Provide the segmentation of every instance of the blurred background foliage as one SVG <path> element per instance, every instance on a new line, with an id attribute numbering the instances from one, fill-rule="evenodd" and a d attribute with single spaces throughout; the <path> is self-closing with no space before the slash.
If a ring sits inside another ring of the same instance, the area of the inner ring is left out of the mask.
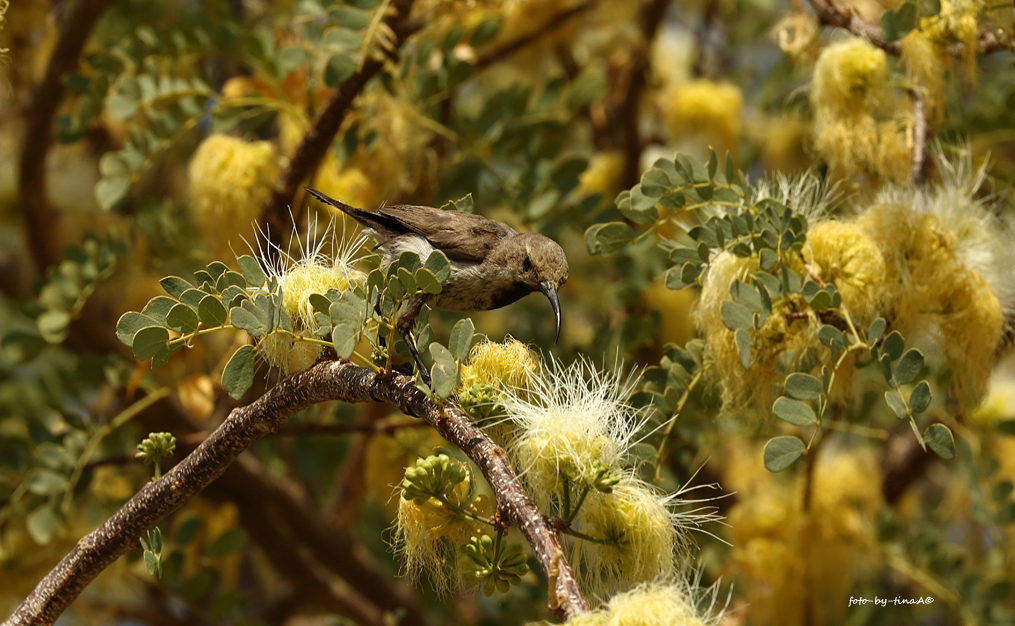
<path id="1" fill-rule="evenodd" d="M 322 162 L 304 182 L 354 206 L 407 203 L 438 206 L 471 193 L 477 213 L 555 238 L 568 253 L 571 277 L 561 295 L 565 327 L 555 348 L 549 309 L 539 297 L 471 316 L 479 332 L 498 342 L 509 334 L 568 361 L 585 354 L 604 367 L 651 367 L 636 402 L 660 401 L 652 417 L 659 430 L 641 445 L 642 474 L 672 491 L 700 468 L 696 482 L 719 483 L 727 496 L 714 503 L 729 521 L 695 537 L 703 583 L 734 583 L 725 624 L 1010 624 L 1015 617 L 1015 463 L 1015 385 L 1009 334 L 976 347 L 972 400 L 933 405 L 932 416 L 955 432 L 954 458 L 946 461 L 920 449 L 910 428 L 881 400 L 884 388 L 862 387 L 845 403 L 844 432 L 826 433 L 821 449 L 782 473 L 765 470 L 762 445 L 790 429 L 770 416 L 772 398 L 734 403 L 722 379 L 699 386 L 702 346 L 693 341 L 718 321 L 694 318 L 699 287 L 665 279 L 670 248 L 691 243 L 672 219 L 609 256 L 589 254 L 585 230 L 610 220 L 645 225 L 613 202 L 658 161 L 680 151 L 702 164 L 712 147 L 751 179 L 808 172 L 835 191 L 825 207 L 834 215 L 853 216 L 894 186 L 909 184 L 916 127 L 911 94 L 918 91 L 935 150 L 972 172 L 987 163 L 985 183 L 969 193 L 996 218 L 1007 219 L 1015 199 L 1015 69 L 1010 39 L 1015 10 L 1010 2 L 844 0 L 837 7 L 865 19 L 894 51 L 887 55 L 840 30 L 821 27 L 810 4 L 767 0 L 498 0 L 102 1 L 3 0 L 0 4 L 0 337 L 0 612 L 11 611 L 77 540 L 126 502 L 151 476 L 133 451 L 149 431 L 174 433 L 178 460 L 229 414 L 278 380 L 264 365 L 246 399 L 235 403 L 220 388 L 221 369 L 246 336 L 211 336 L 152 372 L 115 341 L 116 319 L 162 293 L 158 280 L 246 254 L 280 178 L 327 99 L 372 59 L 384 64 L 355 100 Z M 401 623 L 516 624 L 547 617 L 545 584 L 533 558 L 523 584 L 490 598 L 466 592 L 438 599 L 426 581 L 410 588 L 388 546 L 402 470 L 421 456 L 451 451 L 430 429 L 383 406 L 318 406 L 297 416 L 286 430 L 259 443 L 216 484 L 161 523 L 163 577 L 148 576 L 140 548 L 110 567 L 73 605 L 64 623 L 225 624 L 340 624 L 329 601 L 349 587 Z M 66 54 L 60 24 L 92 4 L 100 16 L 82 48 L 55 78 L 46 74 L 54 55 Z M 348 239 L 356 228 L 299 192 L 292 201 L 294 231 L 335 218 Z M 966 364 L 952 353 L 930 383 L 941 399 Z M 923 606 L 847 606 L 850 598 L 935 598 Z M 392 25 L 392 5 L 413 5 L 402 36 Z M 459 316 L 434 312 L 429 320 L 444 338 Z M 54 97 L 55 115 L 45 119 L 33 91 Z M 1009 330 L 1013 303 L 992 283 Z M 928 164 L 928 181 L 948 184 L 941 165 Z M 55 143 L 29 132 L 51 127 Z"/>

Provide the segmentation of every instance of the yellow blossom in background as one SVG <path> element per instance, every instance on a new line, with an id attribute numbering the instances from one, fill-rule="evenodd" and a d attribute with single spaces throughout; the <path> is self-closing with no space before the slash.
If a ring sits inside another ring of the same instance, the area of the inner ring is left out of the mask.
<path id="1" fill-rule="evenodd" d="M 256 220 L 271 192 L 271 188 L 280 173 L 278 157 L 270 142 L 249 142 L 222 134 L 214 134 L 205 139 L 194 154 L 188 169 L 191 203 L 191 212 L 203 235 L 211 252 L 218 256 L 228 256 L 230 241 L 235 246 L 241 242 L 241 236 L 250 235 L 252 223 Z"/>
<path id="2" fill-rule="evenodd" d="M 719 83 L 708 80 L 698 80 L 672 86 L 662 95 L 659 102 L 667 125 L 675 138 L 695 135 L 703 137 L 721 154 L 727 150 L 736 155 L 742 128 L 743 95 L 738 87 L 729 83 Z"/>
<path id="3" fill-rule="evenodd" d="M 579 178 L 579 193 L 583 195 L 600 194 L 605 201 L 611 202 L 621 190 L 620 185 L 624 162 L 624 154 L 619 151 L 596 153 L 590 160 L 588 165 Z"/>
<path id="4" fill-rule="evenodd" d="M 730 510 L 728 521 L 732 529 L 733 557 L 740 574 L 747 580 L 748 620 L 756 626 L 788 626 L 814 624 L 831 626 L 842 623 L 847 613 L 847 600 L 857 581 L 866 579 L 875 569 L 877 558 L 875 519 L 881 505 L 880 477 L 874 452 L 864 449 L 834 450 L 827 448 L 819 450 L 811 485 L 806 485 L 806 473 L 799 473 L 789 484 L 763 469 L 761 449 L 746 446 L 744 461 L 727 465 L 723 483 L 744 487 L 737 492 L 738 503 Z M 744 448 L 742 441 L 732 445 Z"/>
<path id="5" fill-rule="evenodd" d="M 869 237 L 857 225 L 833 221 L 816 224 L 808 233 L 804 256 L 812 266 L 816 274 L 827 283 L 834 283 L 842 296 L 843 303 L 855 323 L 866 326 L 880 313 L 887 290 L 885 262 L 874 240 Z"/>
<path id="6" fill-rule="evenodd" d="M 1003 242 L 1006 229 L 973 198 L 968 187 L 964 192 L 954 181 L 928 190 L 898 190 L 885 192 L 880 203 L 872 204 L 856 222 L 878 245 L 885 259 L 888 284 L 894 285 L 884 314 L 891 326 L 901 332 L 907 341 L 943 358 L 952 372 L 952 383 L 960 406 L 967 409 L 977 406 L 986 389 L 1003 326 L 1002 295 L 1006 306 L 1012 304 L 1011 269 L 1011 252 Z"/>
<path id="7" fill-rule="evenodd" d="M 393 513 L 397 512 L 400 500 L 396 491 L 404 476 L 404 468 L 411 466 L 417 458 L 425 458 L 435 453 L 436 448 L 446 445 L 445 441 L 433 428 L 426 426 L 401 428 L 389 434 L 380 433 L 371 437 L 366 450 L 364 471 L 366 484 L 370 494 Z M 389 419 L 396 419 L 403 423 L 419 424 L 418 419 L 407 416 L 393 416 Z"/>
<path id="8" fill-rule="evenodd" d="M 815 66 L 811 91 L 811 100 L 819 116 L 841 117 L 866 111 L 878 102 L 887 80 L 887 66 L 885 53 L 865 40 L 858 38 L 851 39 L 830 45 L 823 49 Z"/>
<path id="9" fill-rule="evenodd" d="M 792 12 L 781 19 L 773 29 L 776 38 L 780 48 L 788 55 L 795 60 L 803 60 L 812 56 L 816 48 L 819 32 L 818 24 L 814 17 L 806 13 L 800 12 Z"/>
<path id="10" fill-rule="evenodd" d="M 977 15 L 982 5 L 976 0 L 941 0 L 941 8 L 937 15 L 920 18 L 919 28 L 938 49 L 944 50 L 953 43 L 962 43 L 962 58 L 967 81 L 976 82 L 976 50 L 979 27 Z"/>
<path id="11" fill-rule="evenodd" d="M 342 168 L 335 157 L 333 151 L 330 150 L 317 171 L 312 187 L 331 197 L 335 198 L 357 208 L 371 209 L 379 205 L 382 199 L 375 190 L 374 186 L 364 172 L 356 167 Z M 345 220 L 345 214 L 327 205 L 323 205 L 328 212 L 338 219 Z M 354 221 L 349 219 L 350 226 L 356 225 Z"/>
<path id="12" fill-rule="evenodd" d="M 766 119 L 759 123 L 752 124 L 749 128 L 750 135 L 762 143 L 761 156 L 763 162 L 768 170 L 790 173 L 807 171 L 811 166 L 811 156 L 808 151 L 812 140 L 812 130 L 810 121 L 794 115 L 782 115 L 777 117 Z"/>

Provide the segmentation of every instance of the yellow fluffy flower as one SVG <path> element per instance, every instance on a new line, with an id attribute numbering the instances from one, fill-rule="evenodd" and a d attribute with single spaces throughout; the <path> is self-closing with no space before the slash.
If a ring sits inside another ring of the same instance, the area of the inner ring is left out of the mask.
<path id="1" fill-rule="evenodd" d="M 811 91 L 811 100 L 819 116 L 841 117 L 866 111 L 879 97 L 887 81 L 887 66 L 885 53 L 862 38 L 852 38 L 827 46 L 821 53 L 815 66 Z"/>
<path id="2" fill-rule="evenodd" d="M 885 262 L 875 242 L 858 225 L 832 221 L 816 224 L 807 235 L 807 245 L 803 253 L 819 277 L 826 282 L 834 283 L 842 296 L 844 304 L 856 324 L 867 326 L 879 313 L 885 297 L 886 283 Z"/>
<path id="3" fill-rule="evenodd" d="M 270 142 L 248 142 L 222 134 L 214 134 L 205 139 L 194 154 L 188 170 L 192 212 L 212 253 L 219 256 L 227 254 L 229 242 L 239 243 L 241 236 L 250 232 L 251 225 L 260 213 L 280 170 L 277 154 Z"/>
<path id="4" fill-rule="evenodd" d="M 693 134 L 699 134 L 712 143 L 717 151 L 721 153 L 727 150 L 736 153 L 742 131 L 743 95 L 737 86 L 727 83 L 718 83 L 708 80 L 697 80 L 691 82 L 675 85 L 665 92 L 660 103 L 667 124 L 674 136 L 681 137 Z"/>

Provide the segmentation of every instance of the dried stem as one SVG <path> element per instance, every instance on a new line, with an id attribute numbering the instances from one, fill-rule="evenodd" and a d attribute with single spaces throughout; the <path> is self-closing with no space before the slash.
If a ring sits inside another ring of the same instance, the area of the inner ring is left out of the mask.
<path id="1" fill-rule="evenodd" d="M 46 198 L 46 157 L 54 139 L 53 120 L 64 93 L 63 76 L 77 67 L 80 54 L 97 21 L 113 0 L 80 0 L 72 4 L 62 23 L 59 36 L 42 81 L 36 88 L 26 109 L 24 140 L 20 157 L 18 185 L 21 211 L 28 245 L 37 273 L 42 276 L 48 267 L 62 259 L 58 217 Z"/>
<path id="2" fill-rule="evenodd" d="M 449 441 L 462 449 L 480 468 L 498 498 L 498 509 L 517 525 L 532 546 L 543 569 L 549 573 L 555 552 L 560 549 L 559 538 L 547 519 L 524 492 L 511 467 L 506 454 L 458 408 L 447 403 L 442 410 L 414 386 L 414 378 L 400 375 L 385 377 L 345 362 L 324 362 L 288 378 L 249 405 L 238 409 L 196 449 L 160 479 L 148 484 L 104 524 L 88 535 L 52 570 L 4 624 L 51 624 L 97 575 L 120 556 L 139 545 L 139 536 L 220 476 L 241 453 L 255 441 L 282 428 L 292 415 L 314 404 L 335 399 L 350 403 L 389 402 L 408 414 L 422 417 Z M 568 562 L 560 560 L 555 596 L 561 601 L 557 615 L 566 619 L 589 610 Z M 350 616 L 362 612 L 352 603 L 344 608 Z"/>
<path id="3" fill-rule="evenodd" d="M 914 186 L 923 186 L 926 176 L 926 145 L 929 132 L 926 115 L 926 99 L 918 84 L 908 90 L 912 103 L 913 115 L 912 138 L 912 149 L 910 177 L 910 183 Z"/>

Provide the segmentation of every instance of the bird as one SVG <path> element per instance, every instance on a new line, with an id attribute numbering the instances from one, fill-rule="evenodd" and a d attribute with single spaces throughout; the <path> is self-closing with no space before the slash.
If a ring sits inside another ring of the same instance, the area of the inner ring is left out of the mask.
<path id="1" fill-rule="evenodd" d="M 443 252 L 450 262 L 451 273 L 439 294 L 417 293 L 397 320 L 396 326 L 425 378 L 427 373 L 411 336 L 416 317 L 425 303 L 437 310 L 456 312 L 486 311 L 503 307 L 537 291 L 543 293 L 550 302 L 556 322 L 555 342 L 560 340 L 561 316 L 558 292 L 568 279 L 569 268 L 565 252 L 554 240 L 537 233 L 520 233 L 506 224 L 474 214 L 415 205 L 384 205 L 373 212 L 353 207 L 308 187 L 306 191 L 322 202 L 340 210 L 358 222 L 367 234 L 378 240 L 377 248 L 382 251 L 381 266 L 385 267 L 398 260 L 403 251 L 415 252 L 424 262 L 435 249 Z"/>

